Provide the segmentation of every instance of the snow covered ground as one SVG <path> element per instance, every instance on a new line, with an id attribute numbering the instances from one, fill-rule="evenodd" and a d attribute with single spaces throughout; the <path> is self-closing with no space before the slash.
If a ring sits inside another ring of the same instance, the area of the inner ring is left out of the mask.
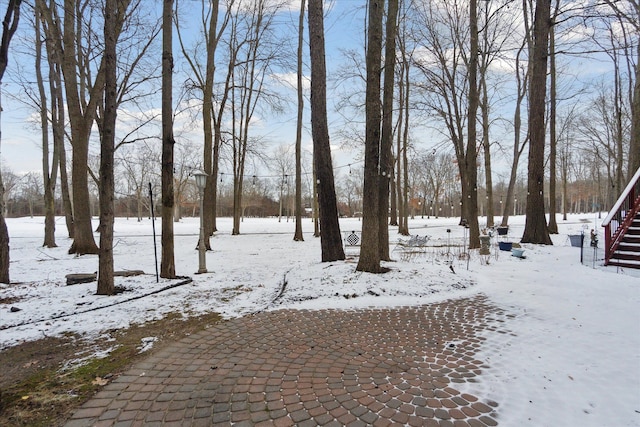
<path id="1" fill-rule="evenodd" d="M 346 262 L 320 263 L 320 240 L 312 236 L 312 222 L 304 220 L 305 242 L 293 242 L 294 221 L 245 218 L 239 236 L 231 236 L 231 219 L 218 219 L 219 232 L 211 240 L 213 251 L 206 254 L 209 273 L 198 275 L 197 237 L 199 221 L 189 217 L 175 224 L 175 251 L 176 273 L 191 280 L 156 280 L 151 220 L 117 219 L 115 230 L 115 270 L 142 270 L 147 274 L 115 280 L 127 291 L 112 297 L 96 297 L 96 282 L 66 286 L 66 274 L 97 272 L 98 256 L 78 257 L 66 254 L 70 245 L 62 217 L 57 221 L 57 249 L 43 248 L 43 218 L 7 219 L 11 242 L 11 285 L 0 285 L 0 350 L 30 340 L 71 333 L 94 339 L 107 331 L 158 318 L 170 312 L 182 312 L 185 316 L 214 311 L 230 317 L 279 308 L 348 308 L 426 304 L 433 301 L 482 294 L 513 316 L 505 326 L 512 334 L 487 333 L 487 340 L 478 357 L 489 365 L 477 383 L 467 384 L 468 392 L 499 402 L 500 426 L 640 426 L 640 275 L 636 272 L 602 267 L 592 268 L 579 264 L 579 249 L 570 246 L 568 235 L 601 228 L 593 214 L 571 216 L 568 221 L 559 221 L 560 234 L 553 236 L 554 246 L 523 245 L 525 259 L 513 257 L 510 252 L 498 251 L 494 241 L 488 259 L 473 251 L 467 258 L 455 244 L 465 241 L 465 229 L 457 225 L 457 218 L 415 218 L 409 222 L 412 235 L 430 235 L 430 243 L 439 247 L 410 255 L 396 247 L 396 228 L 390 228 L 394 262 L 385 264 L 392 270 L 380 276 L 355 272 L 358 248 L 347 248 Z M 524 217 L 511 217 L 508 241 L 517 242 L 522 234 Z M 361 221 L 349 218 L 340 220 L 343 232 L 360 229 Z"/>

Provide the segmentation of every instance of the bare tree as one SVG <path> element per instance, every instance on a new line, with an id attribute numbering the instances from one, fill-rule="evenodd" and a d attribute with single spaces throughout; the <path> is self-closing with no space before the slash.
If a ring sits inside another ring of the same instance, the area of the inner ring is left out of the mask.
<path id="1" fill-rule="evenodd" d="M 467 141 L 466 152 L 464 156 L 464 166 L 465 172 L 461 174 L 462 186 L 462 208 L 464 213 L 466 224 L 469 228 L 469 248 L 480 248 L 479 233 L 478 212 L 477 171 L 477 113 L 479 102 L 479 97 L 477 80 L 478 68 L 478 51 L 479 47 L 478 34 L 477 0 L 469 0 L 469 14 L 470 50 L 468 60 L 468 99 L 467 122 Z"/>
<path id="2" fill-rule="evenodd" d="M 105 44 L 103 61 L 105 74 L 104 91 L 104 113 L 102 120 L 100 167 L 100 222 L 99 226 L 100 232 L 99 267 L 97 285 L 97 295 L 111 295 L 115 294 L 113 255 L 114 218 L 114 193 L 115 181 L 114 170 L 115 130 L 117 111 L 117 72 L 116 47 L 118 39 L 116 30 L 117 22 L 121 20 L 117 15 L 123 15 L 128 7 L 130 0 L 106 0 L 105 4 L 104 35 Z"/>
<path id="3" fill-rule="evenodd" d="M 400 56 L 397 81 L 398 87 L 398 122 L 396 138 L 396 171 L 395 175 L 396 193 L 399 220 L 398 225 L 398 233 L 402 235 L 409 235 L 408 219 L 409 215 L 408 202 L 408 195 L 409 179 L 408 175 L 409 167 L 408 157 L 411 102 L 410 98 L 411 88 L 411 64 L 413 60 L 413 52 L 408 45 L 410 31 L 407 27 L 408 9 L 403 1 L 402 15 L 399 19 L 400 25 L 398 39 L 398 48 Z"/>
<path id="4" fill-rule="evenodd" d="M 319 209 L 319 219 L 321 236 L 321 256 L 322 262 L 327 262 L 345 259 L 338 219 L 337 204 L 327 121 L 326 98 L 326 75 L 324 29 L 324 21 L 322 0 L 309 0 L 308 9 L 310 55 L 311 61 L 311 114 L 313 145 L 314 149 L 313 158 Z"/>
<path id="5" fill-rule="evenodd" d="M 47 103 L 47 98 L 42 71 L 43 43 L 42 41 L 40 11 L 36 8 L 36 18 L 34 23 L 35 35 L 35 65 L 36 81 L 38 89 L 38 100 L 40 116 L 40 122 L 42 130 L 42 164 L 44 191 L 45 219 L 44 240 L 43 246 L 48 247 L 57 247 L 55 240 L 55 214 L 54 193 L 55 189 L 59 156 L 54 147 L 53 164 L 50 171 L 49 158 L 49 123 Z M 53 80 L 54 68 L 50 66 L 49 81 Z M 52 111 L 55 106 L 55 94 L 52 97 Z"/>
<path id="6" fill-rule="evenodd" d="M 89 254 L 98 254 L 98 248 L 94 240 L 90 209 L 87 171 L 89 140 L 98 105 L 103 100 L 104 70 L 101 64 L 93 82 L 90 78 L 90 60 L 86 55 L 90 50 L 81 44 L 87 40 L 84 31 L 82 18 L 89 6 L 88 1 L 64 0 L 62 25 L 53 9 L 58 8 L 56 4 L 45 5 L 44 0 L 40 0 L 40 8 L 47 23 L 46 27 L 51 33 L 47 35 L 57 44 L 56 48 L 60 54 L 61 67 L 65 82 L 65 91 L 70 123 L 73 150 L 72 155 L 72 174 L 74 217 L 74 241 L 68 253 Z"/>
<path id="7" fill-rule="evenodd" d="M 558 227 L 556 219 L 556 214 L 557 210 L 556 203 L 556 169 L 557 149 L 556 130 L 557 108 L 557 75 L 556 60 L 555 41 L 556 37 L 555 32 L 555 24 L 551 23 L 549 35 L 549 73 L 550 77 L 549 104 L 549 126 L 550 140 L 549 144 L 550 148 L 549 153 L 549 217 L 548 230 L 550 234 L 558 234 Z M 553 17 L 554 23 L 558 15 L 560 2 L 556 0 L 554 10 Z"/>
<path id="8" fill-rule="evenodd" d="M 364 186 L 362 233 L 362 241 L 359 260 L 356 270 L 378 274 L 383 271 L 380 262 L 380 242 L 378 235 L 380 228 L 380 193 L 378 189 L 380 184 L 380 127 L 382 116 L 380 101 L 381 77 L 381 62 L 383 33 L 382 28 L 384 9 L 384 0 L 370 0 L 368 4 L 368 17 L 366 63 L 367 77 L 365 106 L 366 116 L 365 145 Z"/>
<path id="9" fill-rule="evenodd" d="M 514 68 L 516 84 L 516 92 L 515 105 L 513 117 L 513 132 L 514 136 L 512 148 L 512 161 L 506 197 L 503 205 L 501 226 L 506 227 L 514 204 L 514 196 L 518 174 L 518 168 L 521 157 L 530 140 L 528 132 L 524 138 L 522 136 L 523 131 L 522 118 L 523 115 L 522 108 L 529 85 L 529 81 L 531 64 L 523 65 L 522 57 L 525 51 L 531 52 L 531 46 L 529 8 L 530 0 L 523 0 L 523 10 L 524 36 L 516 54 Z"/>
<path id="10" fill-rule="evenodd" d="M 298 109 L 297 114 L 296 132 L 295 153 L 296 168 L 295 195 L 295 220 L 296 222 L 294 236 L 294 241 L 304 241 L 302 230 L 302 137 L 303 115 L 304 108 L 303 85 L 303 60 L 304 30 L 305 0 L 301 0 L 298 29 L 297 67 L 297 105 Z"/>
<path id="11" fill-rule="evenodd" d="M 396 43 L 398 13 L 399 9 L 398 0 L 389 0 L 386 18 L 384 68 L 384 84 L 383 93 L 380 148 L 380 177 L 378 203 L 379 201 L 379 216 L 378 223 L 379 231 L 378 235 L 379 241 L 380 260 L 390 260 L 389 247 L 389 232 L 388 221 L 390 181 L 393 174 L 393 158 L 392 154 L 394 129 L 393 122 L 394 93 L 395 85 Z"/>
<path id="12" fill-rule="evenodd" d="M 196 48 L 190 53 L 182 36 L 182 32 L 180 28 L 180 16 L 176 12 L 177 33 L 182 52 L 188 64 L 193 76 L 191 83 L 194 89 L 202 91 L 202 117 L 204 137 L 203 158 L 204 172 L 208 174 L 204 194 L 204 205 L 203 218 L 205 229 L 205 244 L 207 251 L 211 249 L 209 237 L 217 230 L 216 218 L 217 204 L 217 180 L 219 169 L 219 161 L 222 142 L 222 119 L 229 95 L 233 65 L 235 61 L 234 57 L 229 58 L 226 76 L 222 76 L 225 82 L 222 92 L 214 95 L 216 79 L 216 55 L 219 45 L 235 7 L 235 0 L 230 0 L 225 3 L 223 19 L 220 19 L 220 0 L 209 2 L 209 8 L 205 7 L 203 1 L 203 33 L 205 34 L 206 60 L 204 67 L 198 59 L 199 53 Z"/>
<path id="13" fill-rule="evenodd" d="M 8 64 L 8 58 L 9 44 L 19 24 L 21 0 L 9 0 L 3 24 L 2 38 L 0 44 L 0 85 Z M 9 236 L 4 215 L 5 206 L 4 205 L 4 186 L 2 180 L 2 176 L 0 173 L 0 283 L 10 283 L 9 266 L 10 261 L 9 246 Z"/>
<path id="14" fill-rule="evenodd" d="M 173 223 L 174 205 L 174 185 L 173 180 L 174 158 L 174 148 L 175 142 L 173 133 L 172 76 L 173 69 L 172 36 L 173 24 L 172 26 L 173 0 L 163 0 L 162 41 L 162 171 L 162 248 L 160 276 L 164 278 L 175 278 L 174 239 Z"/>
<path id="15" fill-rule="evenodd" d="M 137 221 L 142 221 L 143 209 L 148 205 L 147 200 L 148 184 L 154 175 L 160 177 L 160 170 L 155 168 L 161 164 L 161 155 L 153 151 L 151 146 L 145 145 L 138 147 L 131 145 L 117 151 L 118 156 L 117 163 L 122 169 L 122 173 L 127 186 L 127 195 L 133 195 L 136 202 L 136 213 Z"/>
<path id="16" fill-rule="evenodd" d="M 458 167 L 462 189 L 461 196 L 462 210 L 461 214 L 471 227 L 470 247 L 479 246 L 479 240 L 477 224 L 477 155 L 475 128 L 475 120 L 477 109 L 477 82 L 469 78 L 471 69 L 477 67 L 469 62 L 477 55 L 468 53 L 469 49 L 466 42 L 469 38 L 469 32 L 476 33 L 473 38 L 477 40 L 477 32 L 469 28 L 471 19 L 462 2 L 454 1 L 443 3 L 422 3 L 416 5 L 414 17 L 417 23 L 414 37 L 416 41 L 423 44 L 427 53 L 417 57 L 414 62 L 421 74 L 422 80 L 415 81 L 414 86 L 420 96 L 421 108 L 425 113 L 442 121 L 442 127 L 436 129 L 452 142 Z"/>
<path id="17" fill-rule="evenodd" d="M 251 133 L 251 123 L 260 108 L 268 108 L 273 112 L 279 112 L 282 108 L 282 98 L 276 93 L 267 89 L 266 77 L 272 70 L 274 63 L 278 62 L 282 53 L 274 31 L 275 19 L 284 4 L 280 1 L 259 0 L 255 2 L 245 1 L 238 4 L 238 11 L 231 17 L 230 28 L 231 34 L 229 39 L 230 59 L 233 68 L 231 72 L 231 92 L 230 96 L 231 120 L 230 146 L 233 166 L 234 194 L 233 235 L 239 234 L 242 212 L 242 202 L 245 170 L 248 156 L 259 156 L 258 146 L 262 138 Z"/>
<path id="18" fill-rule="evenodd" d="M 546 221 L 544 201 L 544 182 L 545 122 L 545 103 L 549 37 L 551 6 L 551 0 L 540 0 L 536 2 L 533 30 L 533 56 L 530 60 L 532 64 L 529 93 L 529 134 L 530 140 L 528 162 L 528 189 L 525 227 L 522 238 L 522 242 L 552 245 Z"/>
<path id="19" fill-rule="evenodd" d="M 640 39 L 640 1 L 636 0 L 630 0 L 626 2 L 620 2 L 612 0 L 605 0 L 605 3 L 609 5 L 621 25 L 625 39 L 627 38 L 626 25 L 630 25 L 635 32 L 636 56 L 634 75 L 633 80 L 631 77 L 632 72 L 629 72 L 629 81 L 635 81 L 629 86 L 633 88 L 630 92 L 631 116 L 632 118 L 628 156 L 628 172 L 627 179 L 630 179 L 640 167 Z M 630 69 L 632 62 L 630 61 L 631 55 L 627 54 L 627 63 Z M 631 48 L 632 43 L 627 43 L 625 47 L 626 52 Z"/>

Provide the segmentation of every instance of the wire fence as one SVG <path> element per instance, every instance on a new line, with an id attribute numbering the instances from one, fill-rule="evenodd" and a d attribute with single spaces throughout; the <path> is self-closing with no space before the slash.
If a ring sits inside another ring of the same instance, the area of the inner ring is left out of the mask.
<path id="1" fill-rule="evenodd" d="M 589 245 L 583 245 L 580 249 L 580 259 L 582 264 L 589 267 L 594 268 L 599 267 L 604 265 L 605 252 L 604 248 L 596 247 L 598 246 L 593 247 Z"/>

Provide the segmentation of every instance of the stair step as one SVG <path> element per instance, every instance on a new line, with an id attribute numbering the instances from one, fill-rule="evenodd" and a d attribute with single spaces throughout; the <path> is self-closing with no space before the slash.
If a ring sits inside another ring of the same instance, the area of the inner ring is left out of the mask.
<path id="1" fill-rule="evenodd" d="M 640 235 L 624 235 L 622 239 L 622 242 L 632 243 L 636 243 L 640 244 Z"/>
<path id="2" fill-rule="evenodd" d="M 633 252 L 640 252 L 640 244 L 631 244 L 627 242 L 621 242 L 618 247 L 619 252 L 620 251 Z"/>
<path id="3" fill-rule="evenodd" d="M 640 263 L 627 262 L 611 259 L 608 263 L 607 265 L 612 266 L 616 266 L 626 268 L 640 269 Z"/>
<path id="4" fill-rule="evenodd" d="M 633 235 L 640 235 L 640 227 L 630 227 L 626 230 L 626 234 Z"/>
<path id="5" fill-rule="evenodd" d="M 640 255 L 639 253 L 631 252 L 626 252 L 616 251 L 611 255 L 611 259 L 625 260 L 629 261 L 636 261 L 640 264 Z"/>

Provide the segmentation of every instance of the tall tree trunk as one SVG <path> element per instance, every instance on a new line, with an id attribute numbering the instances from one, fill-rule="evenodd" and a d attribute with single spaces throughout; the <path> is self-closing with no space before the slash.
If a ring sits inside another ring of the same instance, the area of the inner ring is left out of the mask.
<path id="1" fill-rule="evenodd" d="M 296 169 L 295 196 L 295 224 L 294 241 L 304 241 L 302 229 L 302 134 L 304 102 L 303 91 L 303 64 L 304 28 L 305 0 L 301 0 L 298 31 L 297 68 L 297 101 L 298 107 L 296 129 L 296 141 L 295 145 Z"/>
<path id="2" fill-rule="evenodd" d="M 390 260 L 389 247 L 388 217 L 389 207 L 389 190 L 391 178 L 393 174 L 393 158 L 392 154 L 393 136 L 393 111 L 394 99 L 396 51 L 395 45 L 397 29 L 398 0 L 389 0 L 388 5 L 386 29 L 383 100 L 382 123 L 382 130 L 380 144 L 380 168 L 378 197 L 379 205 L 378 233 L 379 243 L 379 260 Z"/>
<path id="3" fill-rule="evenodd" d="M 390 193 L 389 197 L 390 201 L 389 210 L 389 225 L 398 226 L 398 208 L 397 185 L 397 181 L 395 171 L 395 164 L 397 164 L 397 157 L 393 156 L 392 159 L 392 166 L 390 172 Z"/>
<path id="4" fill-rule="evenodd" d="M 485 174 L 486 200 L 486 227 L 494 227 L 494 214 L 493 203 L 494 199 L 493 192 L 492 169 L 491 154 L 490 129 L 489 106 L 489 100 L 486 77 L 487 67 L 483 67 L 481 78 L 482 98 L 481 106 L 482 124 L 483 133 L 482 142 L 484 158 Z"/>
<path id="5" fill-rule="evenodd" d="M 93 236 L 92 217 L 88 181 L 88 152 L 91 129 L 96 116 L 97 105 L 102 102 L 103 96 L 104 72 L 102 63 L 99 69 L 87 103 L 83 100 L 85 87 L 83 78 L 78 79 L 78 67 L 79 57 L 83 54 L 77 45 L 79 31 L 82 31 L 82 11 L 76 0 L 64 0 L 64 27 L 62 41 L 62 69 L 64 77 L 67 106 L 71 130 L 72 148 L 72 188 L 74 211 L 74 240 L 68 253 L 83 254 L 98 254 L 98 249 Z"/>
<path id="6" fill-rule="evenodd" d="M 366 88 L 365 107 L 366 115 L 364 175 L 362 237 L 359 261 L 356 270 L 374 273 L 382 272 L 380 264 L 380 252 L 378 235 L 380 227 L 379 223 L 380 217 L 379 189 L 380 181 L 380 136 L 381 114 L 380 99 L 381 77 L 382 27 L 384 8 L 384 0 L 369 0 L 368 5 L 368 22 L 366 60 Z"/>
<path id="7" fill-rule="evenodd" d="M 315 164 L 312 168 L 314 173 L 312 173 L 313 179 L 312 185 L 313 191 L 313 216 L 312 218 L 314 226 L 314 230 L 313 237 L 320 237 L 319 210 L 318 195 L 317 174 L 316 176 Z"/>
<path id="8" fill-rule="evenodd" d="M 528 168 L 528 190 L 526 210 L 526 221 L 522 239 L 522 243 L 530 243 L 551 245 L 545 214 L 544 195 L 544 178 L 545 166 L 544 162 L 545 140 L 545 105 L 548 47 L 549 40 L 551 0 L 537 0 L 536 5 L 533 32 L 533 54 L 529 93 L 530 106 L 529 111 L 529 145 Z"/>
<path id="9" fill-rule="evenodd" d="M 68 177 L 64 135 L 64 110 L 62 100 L 62 95 L 60 92 L 60 98 L 58 102 L 59 119 L 54 121 L 53 125 L 54 131 L 54 143 L 58 149 L 60 162 L 60 185 L 62 201 L 65 218 L 65 222 L 67 229 L 68 237 L 73 238 L 75 233 L 72 199 L 70 194 Z M 59 137 L 55 137 L 57 133 Z"/>
<path id="10" fill-rule="evenodd" d="M 468 138 L 465 159 L 465 175 L 467 182 L 463 189 L 466 189 L 466 195 L 463 191 L 463 208 L 465 219 L 469 228 L 469 248 L 480 248 L 479 234 L 478 211 L 477 172 L 477 111 L 479 102 L 477 78 L 478 64 L 478 51 L 479 47 L 478 34 L 477 9 L 477 0 L 470 0 L 470 49 L 469 72 L 469 98 L 467 122 L 468 128 Z"/>
<path id="11" fill-rule="evenodd" d="M 402 182 L 403 182 L 401 191 L 403 202 L 403 227 L 399 230 L 399 234 L 409 236 L 408 216 L 409 218 L 408 199 L 409 177 L 409 164 L 408 160 L 409 138 L 410 110 L 410 61 L 407 60 L 406 53 L 403 49 L 404 75 L 404 102 L 401 106 L 404 118 L 402 140 L 402 169 L 403 175 Z"/>
<path id="12" fill-rule="evenodd" d="M 117 94 L 117 80 L 116 73 L 117 65 L 116 54 L 117 36 L 115 30 L 118 13 L 124 14 L 127 7 L 128 0 L 106 0 L 104 12 L 105 16 L 104 31 L 105 46 L 104 51 L 104 70 L 105 74 L 104 97 L 104 110 L 102 124 L 102 133 L 100 164 L 100 234 L 99 265 L 97 285 L 97 295 L 111 295 L 115 294 L 113 255 L 114 215 L 114 161 Z"/>
<path id="13" fill-rule="evenodd" d="M 399 122 L 398 131 L 396 137 L 396 151 L 397 155 L 396 161 L 395 184 L 395 193 L 397 201 L 398 221 L 398 234 L 402 235 L 405 228 L 404 215 L 404 203 L 402 187 L 402 166 L 403 162 L 402 147 L 402 138 L 404 111 L 404 90 L 402 80 L 400 78 L 399 87 L 399 96 L 398 100 L 399 105 L 398 124 Z"/>
<path id="14" fill-rule="evenodd" d="M 70 238 L 74 238 L 74 231 L 73 210 L 68 181 L 67 168 L 67 160 L 65 146 L 65 108 L 64 104 L 61 63 L 61 53 L 59 50 L 60 45 L 52 40 L 52 33 L 46 31 L 47 20 L 43 14 L 42 2 L 39 0 L 36 3 L 42 24 L 45 28 L 46 44 L 47 54 L 49 58 L 49 88 L 51 96 L 51 122 L 54 150 L 53 160 L 58 162 L 58 166 L 54 165 L 52 169 L 52 179 L 55 181 L 54 177 L 56 168 L 59 167 L 60 175 L 60 186 L 62 202 L 68 236 Z M 51 13 L 55 12 L 55 8 L 51 8 Z M 55 20 L 59 19 L 56 14 Z"/>
<path id="15" fill-rule="evenodd" d="M 550 142 L 549 159 L 549 169 L 550 173 L 549 184 L 549 219 L 548 230 L 550 234 L 558 234 L 558 227 L 556 217 L 557 212 L 556 199 L 556 172 L 557 150 L 557 134 L 556 129 L 557 105 L 556 82 L 557 82 L 555 48 L 555 21 L 559 8 L 559 0 L 556 0 L 554 12 L 554 23 L 551 25 L 549 35 L 550 86 L 549 107 Z"/>
<path id="16" fill-rule="evenodd" d="M 204 171 L 207 175 L 206 184 L 204 191 L 203 204 L 204 243 L 207 250 L 212 250 L 209 237 L 215 232 L 217 175 L 214 175 L 213 166 L 213 153 L 214 135 L 213 124 L 214 120 L 213 93 L 214 78 L 216 66 L 215 61 L 215 54 L 218 42 L 217 31 L 217 26 L 219 7 L 219 0 L 211 1 L 211 6 L 207 44 L 206 64 L 205 75 L 205 84 L 203 92 L 203 114 L 204 148 L 203 158 L 204 160 Z"/>
<path id="17" fill-rule="evenodd" d="M 309 0 L 308 11 L 310 56 L 311 60 L 311 113 L 313 146 L 314 150 L 313 155 L 318 193 L 322 262 L 326 262 L 345 259 L 338 219 L 338 214 L 328 129 L 326 103 L 326 75 L 323 9 L 322 0 Z"/>
<path id="18" fill-rule="evenodd" d="M 521 156 L 528 142 L 529 137 L 527 136 L 521 145 L 522 113 L 522 106 L 526 93 L 529 76 L 529 72 L 525 71 L 523 76 L 520 75 L 520 57 L 528 40 L 524 40 L 517 53 L 515 66 L 516 74 L 517 94 L 513 118 L 514 122 L 514 140 L 512 153 L 513 153 L 507 192 L 502 208 L 502 213 L 501 226 L 506 228 L 514 201 L 514 195 L 517 177 L 517 171 Z"/>
<path id="19" fill-rule="evenodd" d="M 163 21 L 162 74 L 162 197 L 162 233 L 161 240 L 162 244 L 161 267 L 160 276 L 164 278 L 175 278 L 174 241 L 173 217 L 174 201 L 174 185 L 173 181 L 174 159 L 173 113 L 172 98 L 172 75 L 173 65 L 172 42 L 172 22 L 173 0 L 163 0 Z"/>
<path id="20" fill-rule="evenodd" d="M 17 29 L 19 21 L 21 0 L 9 0 L 3 24 L 2 38 L 0 44 L 0 85 L 8 64 L 8 51 L 10 42 Z M 4 199 L 4 186 L 2 180 L 2 176 L 0 173 L 0 283 L 10 283 L 9 264 L 10 264 L 9 241 L 9 236 L 4 215 L 5 208 Z M 1 101 L 0 103 L 0 112 L 1 110 Z"/>
<path id="21" fill-rule="evenodd" d="M 56 179 L 56 170 L 58 163 L 56 158 L 53 159 L 54 166 L 50 172 L 49 155 L 49 123 L 47 106 L 48 102 L 42 74 L 42 58 L 43 46 L 41 30 L 40 10 L 36 9 L 36 19 L 34 23 L 35 35 L 35 68 L 37 85 L 39 94 L 40 116 L 40 123 L 42 130 L 42 164 L 44 195 L 45 221 L 43 247 L 57 247 L 55 240 L 55 212 L 54 195 Z M 55 101 L 52 94 L 52 116 L 54 116 Z M 49 75 L 51 81 L 51 76 L 54 72 L 53 67 L 50 67 Z"/>

